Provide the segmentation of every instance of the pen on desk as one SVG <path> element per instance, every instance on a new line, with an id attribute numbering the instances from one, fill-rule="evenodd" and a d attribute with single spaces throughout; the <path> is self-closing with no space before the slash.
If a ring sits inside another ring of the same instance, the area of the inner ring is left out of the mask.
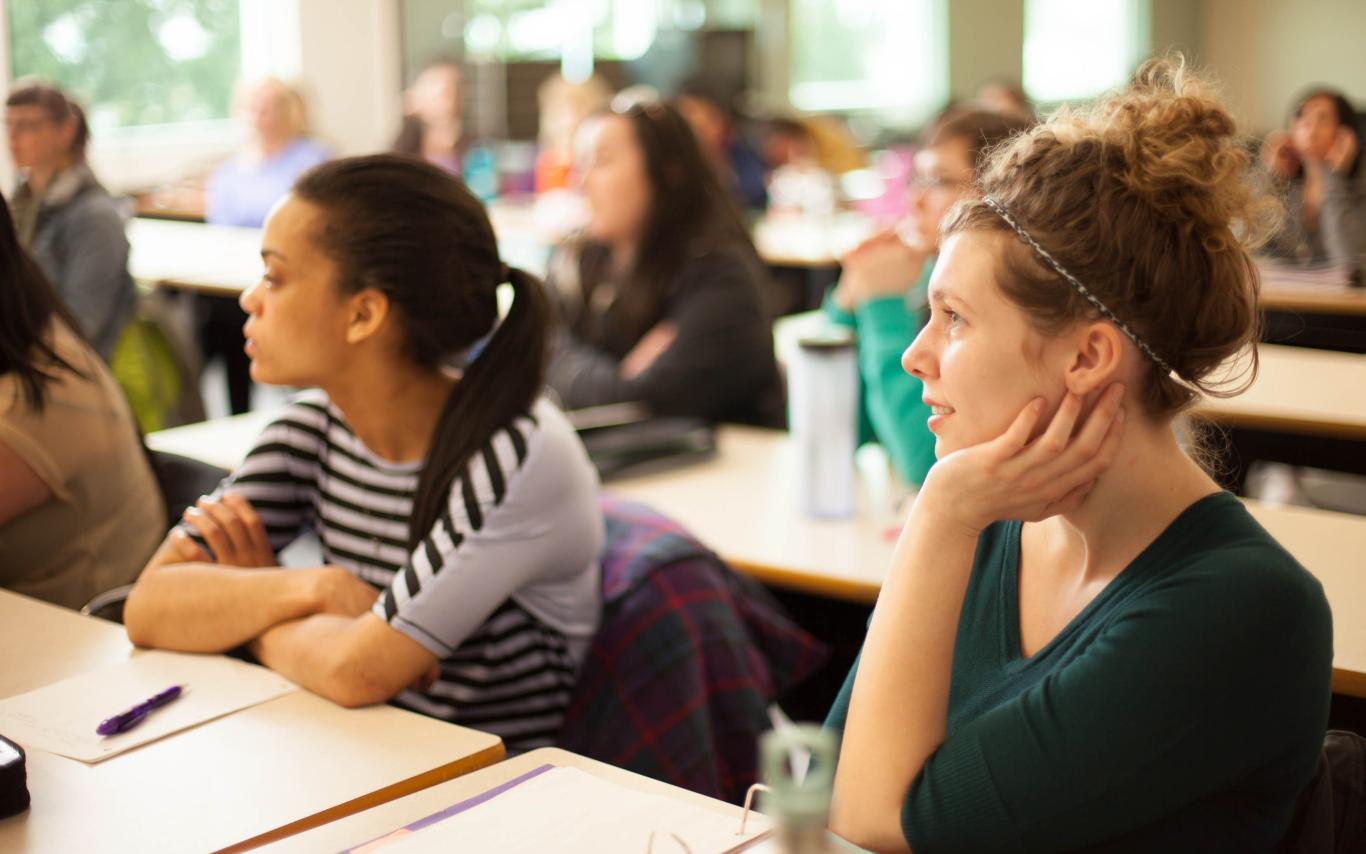
<path id="1" fill-rule="evenodd" d="M 142 722 L 152 711 L 173 701 L 181 695 L 183 685 L 174 685 L 126 711 L 106 719 L 100 723 L 96 729 L 98 735 L 107 736 L 128 731 Z"/>

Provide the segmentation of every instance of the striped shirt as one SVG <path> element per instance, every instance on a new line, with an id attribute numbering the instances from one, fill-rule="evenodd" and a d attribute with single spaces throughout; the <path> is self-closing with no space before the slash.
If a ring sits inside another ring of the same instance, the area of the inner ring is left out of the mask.
<path id="1" fill-rule="evenodd" d="M 349 429 L 341 413 L 321 391 L 299 395 L 262 434 L 242 465 L 217 488 L 216 497 L 229 488 L 251 502 L 265 525 L 273 549 L 279 551 L 306 531 L 316 532 L 325 562 L 344 567 L 381 590 L 373 612 L 440 659 L 440 676 L 427 692 L 403 691 L 394 702 L 417 711 L 500 735 L 511 751 L 553 744 L 600 613 L 598 556 L 603 543 L 603 523 L 597 501 L 597 477 L 572 427 L 554 405 L 543 399 L 492 436 L 455 479 L 444 512 L 415 550 L 407 551 L 408 522 L 423 462 L 397 463 L 379 458 Z"/>

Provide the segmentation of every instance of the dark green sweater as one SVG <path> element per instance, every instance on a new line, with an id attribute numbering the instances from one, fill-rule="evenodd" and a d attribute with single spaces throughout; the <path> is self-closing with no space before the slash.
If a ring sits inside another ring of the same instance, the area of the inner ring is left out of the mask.
<path id="1" fill-rule="evenodd" d="M 902 827 L 916 854 L 939 851 L 1060 850 L 1241 852 L 1270 850 L 1288 825 L 1296 796 L 1312 776 L 1327 722 L 1332 660 L 1331 616 L 1320 584 L 1270 537 L 1231 493 L 1218 493 L 1194 503 L 1049 643 L 1028 659 L 1019 648 L 1018 581 L 1020 522 L 997 523 L 984 532 L 979 543 L 959 622 L 953 663 L 946 739 L 911 784 L 903 801 Z M 826 724 L 842 731 L 853 681 L 851 672 Z"/>

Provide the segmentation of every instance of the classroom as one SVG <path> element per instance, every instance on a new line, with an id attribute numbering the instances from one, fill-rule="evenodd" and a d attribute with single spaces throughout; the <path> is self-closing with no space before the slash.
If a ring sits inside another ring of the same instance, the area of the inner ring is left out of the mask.
<path id="1" fill-rule="evenodd" d="M 1366 3 L 1331 0 L 0 0 L 0 73 L 6 138 L 0 173 L 0 852 L 927 852 L 1043 851 L 1366 852 L 1366 50 Z"/>

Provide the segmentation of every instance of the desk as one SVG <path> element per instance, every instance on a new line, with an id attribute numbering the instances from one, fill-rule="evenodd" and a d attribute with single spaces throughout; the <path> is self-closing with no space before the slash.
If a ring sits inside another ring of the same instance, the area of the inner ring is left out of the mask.
<path id="1" fill-rule="evenodd" d="M 152 285 L 234 298 L 260 278 L 263 268 L 260 253 L 260 229 L 205 225 L 201 223 L 135 218 L 128 224 L 127 233 L 130 244 L 129 270 L 134 279 Z"/>
<path id="2" fill-rule="evenodd" d="M 678 799 L 735 818 L 737 825 L 742 811 L 739 807 L 557 748 L 541 748 L 457 779 L 280 842 L 265 850 L 271 853 L 337 851 L 365 842 L 490 789 L 545 764 L 576 767 L 615 784 L 650 794 Z"/>
<path id="3" fill-rule="evenodd" d="M 1263 429 L 1308 436 L 1357 440 L 1366 440 L 1366 356 L 1277 345 L 1259 345 L 1260 368 L 1256 382 L 1243 394 L 1230 400 L 1208 399 L 1195 408 L 1195 414 L 1229 426 Z"/>
<path id="4" fill-rule="evenodd" d="M 28 783 L 33 802 L 29 812 L 0 821 L 0 851 L 138 851 L 239 849 L 271 841 L 374 806 L 497 762 L 505 755 L 499 738 L 386 706 L 348 710 L 302 690 L 233 714 L 90 766 L 39 750 L 28 750 Z M 0 647 L 7 651 L 0 675 L 0 695 L 19 693 L 126 657 L 131 648 L 121 627 L 0 590 Z"/>

